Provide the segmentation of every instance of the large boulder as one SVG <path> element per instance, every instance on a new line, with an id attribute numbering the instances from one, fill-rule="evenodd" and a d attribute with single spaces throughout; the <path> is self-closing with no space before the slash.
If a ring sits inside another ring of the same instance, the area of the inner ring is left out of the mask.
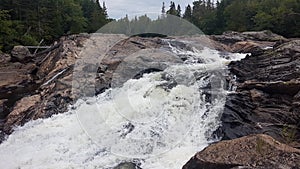
<path id="1" fill-rule="evenodd" d="M 169 66 L 173 64 L 183 63 L 183 61 L 177 56 L 169 52 L 164 51 L 159 49 L 144 49 L 130 55 L 126 57 L 119 65 L 113 74 L 112 85 L 112 87 L 118 87 L 130 79 L 138 78 L 140 77 L 145 73 L 150 73 L 156 71 L 161 71 L 165 69 Z"/>
<path id="2" fill-rule="evenodd" d="M 15 61 L 22 62 L 26 62 L 30 60 L 32 56 L 28 48 L 24 46 L 15 46 L 11 52 L 12 58 Z"/>
<path id="3" fill-rule="evenodd" d="M 267 169 L 280 168 L 285 169 L 300 168 L 300 150 L 291 147 L 285 144 L 280 143 L 271 137 L 267 135 L 260 135 L 252 135 L 229 141 L 222 141 L 218 143 L 210 145 L 202 151 L 198 153 L 193 157 L 184 165 L 183 169 L 236 169 L 240 168 L 255 169 Z"/>

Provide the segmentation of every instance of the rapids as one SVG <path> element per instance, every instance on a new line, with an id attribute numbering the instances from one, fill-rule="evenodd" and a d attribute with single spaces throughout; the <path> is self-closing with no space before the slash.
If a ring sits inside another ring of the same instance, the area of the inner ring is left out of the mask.
<path id="1" fill-rule="evenodd" d="M 11 169 L 20 168 L 24 169 L 79 168 L 112 168 L 125 161 L 135 163 L 143 169 L 171 169 L 180 168 L 198 151 L 202 150 L 210 143 L 219 140 L 212 134 L 220 126 L 220 118 L 225 102 L 228 91 L 225 78 L 227 71 L 227 64 L 234 60 L 241 60 L 246 54 L 226 54 L 207 48 L 200 50 L 193 49 L 186 51 L 170 44 L 168 49 L 175 54 L 186 57 L 184 64 L 171 65 L 164 71 L 146 74 L 142 78 L 129 80 L 121 87 L 109 89 L 97 96 L 79 99 L 75 105 L 70 106 L 69 111 L 63 114 L 56 115 L 47 119 L 39 119 L 28 123 L 21 127 L 17 127 L 14 132 L 0 146 L 0 166 L 4 169 Z"/>

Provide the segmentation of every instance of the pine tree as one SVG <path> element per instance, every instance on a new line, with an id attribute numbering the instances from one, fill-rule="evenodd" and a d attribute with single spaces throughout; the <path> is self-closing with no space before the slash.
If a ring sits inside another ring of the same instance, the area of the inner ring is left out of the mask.
<path id="1" fill-rule="evenodd" d="M 99 1 L 93 0 L 40 0 L 36 1 L 28 0 L 1 0 L 0 9 L 7 11 L 4 18 L 3 10 L 1 13 L 1 22 L 10 23 L 8 27 L 3 23 L 1 30 L 1 38 L 6 41 L 0 40 L 0 45 L 4 49 L 9 48 L 7 44 L 15 45 L 19 44 L 26 45 L 34 45 L 43 39 L 46 44 L 50 44 L 56 39 L 65 34 L 70 34 L 84 32 L 93 32 L 95 31 L 108 22 L 108 18 L 105 4 L 101 8 Z M 9 35 L 5 35 L 4 30 L 7 32 L 12 32 Z"/>
<path id="2" fill-rule="evenodd" d="M 102 9 L 104 17 L 107 18 L 108 16 L 107 9 L 105 1 L 104 0 Z"/>
<path id="3" fill-rule="evenodd" d="M 9 11 L 0 9 L 0 35 L 1 33 L 0 40 L 0 50 L 5 51 L 10 50 L 14 44 L 14 39 L 16 35 L 15 35 L 16 33 L 12 26 L 12 21 L 10 19 Z"/>
<path id="4" fill-rule="evenodd" d="M 166 14 L 165 7 L 165 3 L 163 1 L 162 9 L 161 14 L 162 12 L 162 15 Z"/>
<path id="5" fill-rule="evenodd" d="M 185 13 L 183 14 L 183 18 L 189 21 L 192 21 L 192 9 L 190 5 L 188 5 L 185 10 Z"/>
<path id="6" fill-rule="evenodd" d="M 180 17 L 181 17 L 181 7 L 178 3 L 177 10 L 177 16 Z"/>
<path id="7" fill-rule="evenodd" d="M 178 12 L 177 12 L 175 3 L 174 3 L 172 0 L 170 4 L 170 8 L 167 12 L 167 14 L 172 15 L 173 15 L 177 16 L 178 14 Z"/>

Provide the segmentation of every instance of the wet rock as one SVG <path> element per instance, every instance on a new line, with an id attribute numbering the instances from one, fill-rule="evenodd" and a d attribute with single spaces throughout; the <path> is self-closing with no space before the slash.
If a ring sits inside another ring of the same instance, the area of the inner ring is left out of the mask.
<path id="1" fill-rule="evenodd" d="M 0 100 L 7 99 L 9 103 L 6 111 L 3 115 L 4 125 L 0 127 L 0 131 L 3 130 L 8 134 L 13 131 L 13 127 L 25 124 L 28 121 L 40 118 L 48 118 L 55 114 L 67 112 L 69 104 L 74 103 L 79 97 L 86 96 L 93 96 L 112 86 L 111 84 L 117 69 L 128 70 L 123 67 L 119 67 L 121 62 L 126 62 L 126 57 L 138 51 L 148 49 L 158 49 L 161 45 L 161 40 L 158 38 L 147 38 L 133 37 L 129 38 L 121 35 L 109 35 L 93 36 L 82 34 L 80 35 L 73 35 L 62 38 L 48 49 L 40 52 L 36 54 L 35 58 L 27 59 L 28 52 L 22 47 L 16 47 L 13 52 L 15 60 L 0 65 L 0 70 L 1 74 L 0 79 Z M 124 77 L 123 81 L 136 75 L 142 76 L 143 72 L 137 71 L 135 75 L 130 69 L 124 73 L 131 76 Z M 162 62 L 165 58 L 159 59 L 157 55 L 150 60 L 153 64 L 159 65 L 155 59 Z M 140 61 L 145 66 L 150 61 L 141 56 Z M 99 48 L 105 48 L 106 53 L 99 53 Z M 108 52 L 106 48 L 107 45 L 111 48 Z M 173 59 L 169 57 L 169 62 Z M 40 97 L 38 100 L 36 96 Z"/>
<path id="2" fill-rule="evenodd" d="M 34 80 L 30 73 L 36 68 L 35 64 L 31 63 L 26 64 L 22 64 L 18 62 L 12 63 L 13 62 L 8 62 L 8 63 L 0 65 L 0 90 L 1 96 L 0 94 L 0 99 L 7 99 L 4 94 L 10 92 L 17 89 L 18 88 L 24 88 L 29 86 L 29 84 L 32 84 Z"/>
<path id="3" fill-rule="evenodd" d="M 2 99 L 4 100 L 0 100 L 0 119 L 6 118 L 5 117 L 4 112 L 6 108 L 7 110 L 5 103 L 6 101 L 7 103 L 7 99 Z"/>
<path id="4" fill-rule="evenodd" d="M 300 58 L 299 60 L 300 54 L 299 52 L 300 40 L 295 40 L 290 42 L 289 42 L 278 47 L 273 50 L 275 51 L 265 53 L 265 54 L 253 57 L 249 56 L 245 59 L 239 62 L 234 62 L 230 64 L 231 72 L 239 77 L 239 81 L 253 80 L 266 81 L 289 81 L 294 79 L 298 79 L 300 76 L 299 66 Z"/>
<path id="5" fill-rule="evenodd" d="M 60 42 L 46 50 L 36 54 L 35 58 L 31 58 L 27 50 L 23 47 L 16 47 L 12 52 L 14 58 L 5 64 L 0 64 L 0 93 L 1 91 L 0 99 L 8 100 L 5 103 L 5 111 L 2 112 L 0 120 L 4 122 L 0 127 L 0 131 L 9 135 L 12 132 L 14 127 L 22 125 L 31 120 L 39 118 L 47 118 L 54 114 L 66 112 L 69 106 L 72 102 L 72 96 L 71 92 L 72 86 L 72 65 L 74 65 L 77 56 L 76 54 L 82 46 L 82 44 L 88 37 L 81 35 L 73 35 L 71 36 L 61 38 Z"/>
<path id="6" fill-rule="evenodd" d="M 151 70 L 163 70 L 167 68 L 169 66 L 173 64 L 179 63 L 183 63 L 181 59 L 177 56 L 170 53 L 166 53 L 158 49 L 159 50 L 152 49 L 146 50 L 148 49 L 144 49 L 137 52 L 132 55 L 129 56 L 122 61 L 114 72 L 112 82 L 112 87 L 118 87 L 130 79 L 138 77 L 141 77 L 144 73 L 151 72 Z"/>
<path id="7" fill-rule="evenodd" d="M 140 167 L 133 163 L 129 162 L 126 162 L 122 163 L 112 169 L 142 169 Z"/>
<path id="8" fill-rule="evenodd" d="M 222 141 L 218 143 L 213 144 L 206 148 L 202 151 L 198 153 L 188 161 L 182 169 L 230 169 L 237 168 L 262 169 L 285 168 L 300 168 L 300 150 L 291 147 L 285 144 L 280 143 L 271 137 L 266 135 L 251 135 L 244 137 L 228 141 Z"/>
<path id="9" fill-rule="evenodd" d="M 107 66 L 107 74 L 106 79 L 109 79 L 109 85 L 105 87 L 118 87 L 128 80 L 132 78 L 141 77 L 143 73 L 148 72 L 145 70 L 162 70 L 166 68 L 163 63 L 168 61 L 171 62 L 175 61 L 176 63 L 176 58 L 169 56 L 171 55 L 164 54 L 160 55 L 157 48 L 161 47 L 161 42 L 159 38 L 144 38 L 132 37 L 122 41 L 114 45 L 111 50 L 116 51 L 114 55 L 108 55 L 102 60 L 101 64 Z M 141 45 L 143 46 L 141 49 Z"/>
<path id="10" fill-rule="evenodd" d="M 237 88 L 236 92 L 228 96 L 222 118 L 223 139 L 233 139 L 252 134 L 257 134 L 262 133 L 270 135 L 280 141 L 296 147 L 300 147 L 300 134 L 299 123 L 300 119 L 299 108 L 299 99 L 298 94 L 300 91 L 300 73 L 299 69 L 300 59 L 300 40 L 292 40 L 279 46 L 278 46 L 273 50 L 257 56 L 249 56 L 240 61 L 231 63 L 229 66 L 232 73 L 237 76 Z M 284 136 L 288 133 L 291 135 L 288 139 Z"/>
<path id="11" fill-rule="evenodd" d="M 12 127 L 17 126 L 23 124 L 28 121 L 29 118 L 30 120 L 30 116 L 31 116 L 35 113 L 34 110 L 34 109 L 38 102 L 41 102 L 41 98 L 40 95 L 33 95 L 35 96 L 25 97 L 21 99 L 21 100 L 16 103 L 16 105 L 11 113 L 8 115 L 7 120 L 4 125 L 4 131 L 7 133 L 11 133 L 12 131 Z"/>

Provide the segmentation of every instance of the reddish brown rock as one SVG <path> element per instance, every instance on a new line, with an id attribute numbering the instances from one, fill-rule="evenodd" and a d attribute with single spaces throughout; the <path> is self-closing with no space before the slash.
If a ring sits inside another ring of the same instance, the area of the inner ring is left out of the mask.
<path id="1" fill-rule="evenodd" d="M 17 126 L 23 124 L 30 119 L 30 115 L 31 117 L 35 112 L 35 108 L 40 101 L 41 103 L 41 99 L 40 95 L 32 95 L 34 96 L 26 97 L 23 98 L 19 101 L 18 101 L 14 107 L 13 111 L 8 115 L 7 120 L 4 125 L 4 130 L 6 133 L 10 133 L 12 131 L 12 127 Z"/>
<path id="2" fill-rule="evenodd" d="M 252 135 L 228 141 L 222 141 L 218 143 L 210 145 L 202 151 L 198 153 L 193 157 L 190 160 L 182 169 L 232 169 L 230 168 L 264 169 L 284 168 L 285 169 L 300 168 L 300 150 L 281 143 L 269 136 L 260 134 L 258 135 Z"/>

